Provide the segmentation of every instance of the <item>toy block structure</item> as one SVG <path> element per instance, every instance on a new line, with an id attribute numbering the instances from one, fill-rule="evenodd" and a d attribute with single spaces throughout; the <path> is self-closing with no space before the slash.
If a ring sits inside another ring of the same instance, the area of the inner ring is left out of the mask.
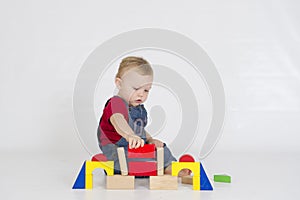
<path id="1" fill-rule="evenodd" d="M 120 166 L 121 174 L 121 175 L 125 176 L 128 175 L 128 171 L 126 158 L 124 148 L 122 147 L 118 147 L 120 148 L 117 148 L 118 157 Z"/>
<path id="2" fill-rule="evenodd" d="M 157 163 L 153 161 L 148 161 L 142 162 L 136 161 L 132 161 L 128 163 L 129 173 L 129 175 L 134 176 L 157 176 Z"/>
<path id="3" fill-rule="evenodd" d="M 224 174 L 220 174 L 218 175 L 214 175 L 214 182 L 231 183 L 231 177 L 228 175 Z"/>
<path id="4" fill-rule="evenodd" d="M 188 169 L 193 172 L 193 176 L 181 177 L 183 184 L 193 184 L 193 190 L 213 190 L 212 186 L 201 163 L 196 161 L 191 155 L 186 154 L 180 157 L 179 162 L 172 162 L 172 175 L 164 175 L 164 148 L 157 148 L 155 153 L 155 144 L 147 144 L 142 147 L 135 149 L 128 149 L 128 158 L 126 158 L 125 149 L 121 147 L 117 149 L 118 157 L 120 165 L 121 175 L 114 175 L 114 161 L 108 161 L 104 154 L 98 154 L 92 157 L 92 161 L 85 161 L 73 185 L 73 189 L 92 189 L 93 185 L 93 173 L 94 169 L 99 168 L 104 169 L 107 175 L 106 178 L 106 189 L 134 189 L 135 185 L 135 176 L 149 176 L 149 188 L 152 190 L 176 190 L 178 187 L 178 173 L 183 169 Z M 231 177 L 226 175 L 215 175 L 214 178 L 215 182 L 231 182 Z"/>
<path id="5" fill-rule="evenodd" d="M 164 151 L 163 147 L 158 147 L 156 151 L 157 151 L 157 175 L 160 176 L 164 175 Z M 151 179 L 150 180 L 151 182 Z"/>
<path id="6" fill-rule="evenodd" d="M 136 149 L 134 148 L 130 149 L 128 145 L 128 156 L 129 160 L 131 158 L 155 158 L 155 144 L 146 144 L 142 147 L 136 148 Z"/>
<path id="7" fill-rule="evenodd" d="M 172 176 L 177 176 L 180 170 L 184 169 L 188 169 L 192 171 L 194 175 L 193 178 L 193 190 L 200 190 L 200 163 L 198 162 L 172 162 Z"/>
<path id="8" fill-rule="evenodd" d="M 134 189 L 135 185 L 135 177 L 133 176 L 115 175 L 113 176 L 107 176 L 106 179 L 106 189 L 122 189 L 126 190 L 130 189 Z"/>
<path id="9" fill-rule="evenodd" d="M 153 190 L 177 190 L 178 188 L 178 177 L 176 176 L 166 175 L 163 175 L 159 176 L 150 176 L 149 183 L 150 189 Z"/>
<path id="10" fill-rule="evenodd" d="M 97 168 L 101 168 L 105 170 L 108 176 L 112 176 L 114 173 L 114 162 L 112 161 L 101 162 L 95 161 L 85 161 L 73 186 L 73 189 L 92 189 L 93 185 L 93 173 L 92 175 L 93 170 Z"/>

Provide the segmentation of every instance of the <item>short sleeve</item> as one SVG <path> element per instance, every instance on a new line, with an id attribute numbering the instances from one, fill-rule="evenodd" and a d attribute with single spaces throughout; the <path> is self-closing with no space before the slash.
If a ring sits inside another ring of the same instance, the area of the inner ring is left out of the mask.
<path id="1" fill-rule="evenodd" d="M 118 97 L 112 97 L 109 102 L 107 106 L 107 114 L 108 120 L 113 114 L 118 113 L 119 113 L 123 115 L 128 122 L 128 109 L 126 104 L 122 98 Z"/>

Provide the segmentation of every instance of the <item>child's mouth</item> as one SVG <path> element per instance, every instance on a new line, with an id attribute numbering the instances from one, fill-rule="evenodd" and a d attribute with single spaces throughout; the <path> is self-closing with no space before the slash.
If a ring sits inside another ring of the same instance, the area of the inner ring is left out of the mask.
<path id="1" fill-rule="evenodd" d="M 136 100 L 136 103 L 141 103 L 143 101 L 141 100 Z"/>

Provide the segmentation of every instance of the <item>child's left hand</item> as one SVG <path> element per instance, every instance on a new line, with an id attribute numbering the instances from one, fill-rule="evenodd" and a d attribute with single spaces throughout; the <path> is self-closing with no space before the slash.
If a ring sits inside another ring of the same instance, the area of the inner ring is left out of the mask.
<path id="1" fill-rule="evenodd" d="M 152 140 L 148 141 L 148 143 L 153 144 L 155 144 L 156 147 L 163 147 L 164 145 L 164 143 L 157 139 L 150 139 Z"/>

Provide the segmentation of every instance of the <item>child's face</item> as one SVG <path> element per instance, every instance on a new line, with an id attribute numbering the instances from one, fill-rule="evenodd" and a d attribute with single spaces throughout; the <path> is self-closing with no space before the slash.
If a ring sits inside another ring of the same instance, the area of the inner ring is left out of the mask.
<path id="1" fill-rule="evenodd" d="M 126 73 L 120 78 L 116 78 L 115 82 L 117 87 L 118 87 L 119 91 L 118 95 L 125 99 L 129 104 L 131 106 L 137 106 L 145 102 L 147 98 L 152 85 L 153 80 L 153 76 L 151 75 L 142 75 L 138 74 L 135 70 L 131 70 Z"/>

